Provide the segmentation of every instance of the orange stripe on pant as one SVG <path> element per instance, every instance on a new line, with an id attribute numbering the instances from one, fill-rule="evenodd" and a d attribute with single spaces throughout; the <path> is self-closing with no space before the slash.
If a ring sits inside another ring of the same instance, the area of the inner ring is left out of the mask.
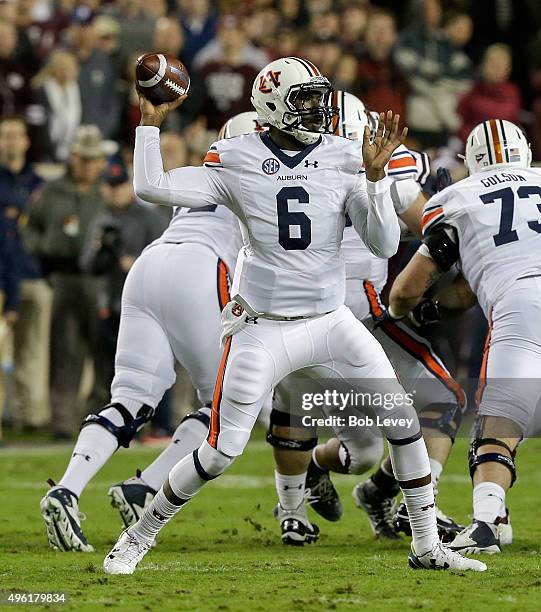
<path id="1" fill-rule="evenodd" d="M 221 312 L 223 309 L 230 300 L 228 271 L 227 267 L 223 260 L 218 259 L 217 272 L 217 290 L 219 306 Z"/>
<path id="2" fill-rule="evenodd" d="M 212 404 L 212 408 L 210 422 L 209 434 L 207 438 L 209 445 L 216 449 L 220 426 L 220 408 L 222 396 L 222 389 L 224 377 L 231 346 L 232 336 L 229 336 L 226 341 L 225 347 L 223 352 L 221 361 L 215 386 Z"/>
<path id="3" fill-rule="evenodd" d="M 466 399 L 462 388 L 439 363 L 432 355 L 429 348 L 423 343 L 411 336 L 403 329 L 394 323 L 390 322 L 386 322 L 381 325 L 381 329 L 395 342 L 407 352 L 418 360 L 454 394 L 460 407 L 464 407 Z M 369 302 L 371 314 L 376 317 L 381 316 L 383 310 L 376 290 L 370 281 L 364 281 L 363 285 Z"/>
<path id="4" fill-rule="evenodd" d="M 492 330 L 492 320 L 493 319 L 489 318 L 489 326 L 487 335 L 484 347 L 482 364 L 479 377 L 479 381 L 475 396 L 477 408 L 480 405 L 485 387 L 486 387 L 486 379 L 488 359 L 489 354 Z"/>

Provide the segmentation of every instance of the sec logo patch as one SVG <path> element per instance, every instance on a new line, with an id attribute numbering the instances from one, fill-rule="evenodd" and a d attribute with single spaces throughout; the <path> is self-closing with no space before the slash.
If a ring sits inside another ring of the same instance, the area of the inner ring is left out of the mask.
<path id="1" fill-rule="evenodd" d="M 280 163 L 274 158 L 269 158 L 264 160 L 262 164 L 262 168 L 266 175 L 271 175 L 277 173 L 280 168 Z"/>

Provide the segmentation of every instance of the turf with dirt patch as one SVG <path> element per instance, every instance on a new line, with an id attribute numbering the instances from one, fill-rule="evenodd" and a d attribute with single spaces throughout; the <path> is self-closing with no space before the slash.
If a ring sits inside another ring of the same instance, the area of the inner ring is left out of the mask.
<path id="1" fill-rule="evenodd" d="M 408 542 L 393 543 L 374 541 L 366 520 L 353 504 L 350 491 L 358 479 L 344 476 L 334 478 L 346 508 L 341 522 L 332 524 L 313 517 L 323 530 L 320 542 L 303 548 L 284 547 L 280 542 L 278 526 L 271 514 L 275 500 L 271 452 L 258 431 L 247 450 L 225 475 L 208 485 L 160 535 L 157 546 L 145 558 L 134 576 L 106 576 L 100 568 L 103 558 L 121 531 L 121 519 L 108 504 L 107 486 L 129 476 L 152 459 L 159 451 L 142 447 L 120 451 L 96 477 L 81 498 L 80 508 L 88 516 L 82 527 L 97 552 L 90 554 L 58 553 L 48 548 L 38 505 L 48 477 L 59 478 L 70 454 L 71 447 L 8 448 L 0 451 L 2 500 L 0 507 L 0 591 L 66 591 L 69 602 L 52 608 L 63 610 L 98 610 L 109 608 L 136 610 L 244 611 L 295 610 L 305 611 L 342 610 L 436 610 L 440 612 L 511 610 L 541 610 L 541 475 L 539 471 L 541 440 L 529 440 L 518 452 L 519 477 L 508 498 L 515 535 L 515 543 L 502 554 L 484 558 L 490 568 L 485 574 L 414 571 L 407 567 Z M 443 510 L 466 524 L 471 507 L 471 491 L 467 470 L 467 444 L 462 440 L 458 442 L 441 484 L 439 502 Z"/>

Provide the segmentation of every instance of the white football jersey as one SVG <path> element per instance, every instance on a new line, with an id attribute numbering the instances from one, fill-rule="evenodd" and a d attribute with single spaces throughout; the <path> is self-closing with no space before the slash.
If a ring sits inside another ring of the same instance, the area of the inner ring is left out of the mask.
<path id="1" fill-rule="evenodd" d="M 168 227 L 161 236 L 152 244 L 161 243 L 193 243 L 202 244 L 212 249 L 219 258 L 224 261 L 231 275 L 233 275 L 239 250 L 243 244 L 238 219 L 226 206 L 210 205 L 203 208 L 189 208 L 175 207 L 172 218 Z"/>
<path id="2" fill-rule="evenodd" d="M 332 135 L 323 135 L 316 143 L 296 152 L 285 152 L 277 147 L 266 132 L 256 133 L 218 141 L 210 149 L 201 168 L 186 167 L 164 173 L 159 146 L 159 130 L 152 127 L 137 127 L 134 161 L 134 184 L 140 198 L 164 204 L 198 208 L 223 203 L 242 221 L 246 243 L 239 254 L 232 295 L 239 294 L 255 311 L 284 316 L 311 316 L 336 310 L 344 301 L 345 271 L 341 248 L 346 212 L 369 247 L 380 257 L 389 257 L 397 251 L 400 230 L 389 193 L 390 179 L 370 183 L 358 172 L 362 165 L 361 150 L 357 143 Z"/>
<path id="3" fill-rule="evenodd" d="M 423 231 L 425 235 L 442 223 L 455 227 L 458 237 L 460 264 L 464 276 L 477 296 L 487 318 L 491 309 L 502 295 L 513 290 L 514 281 L 524 277 L 541 275 L 541 170 L 533 168 L 502 167 L 477 173 L 448 187 L 428 201 L 423 212 Z"/>
<path id="4" fill-rule="evenodd" d="M 374 256 L 362 241 L 348 219 L 346 225 L 342 246 L 346 265 L 346 279 L 370 280 L 378 292 L 382 291 L 387 279 L 388 265 L 387 261 Z M 404 180 L 417 181 L 419 176 L 416 160 L 404 145 L 400 145 L 393 154 L 389 163 L 386 168 L 387 175 L 395 181 Z M 390 192 L 396 212 L 400 214 L 407 210 L 411 202 L 405 204 L 397 192 L 391 188 Z M 361 147 L 360 141 L 357 146 Z"/>

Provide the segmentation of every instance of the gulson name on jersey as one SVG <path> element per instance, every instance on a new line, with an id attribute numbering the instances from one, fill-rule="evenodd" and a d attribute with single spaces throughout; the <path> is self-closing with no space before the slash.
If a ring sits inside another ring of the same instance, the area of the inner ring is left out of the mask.
<path id="1" fill-rule="evenodd" d="M 490 187 L 496 185 L 512 181 L 526 181 L 526 178 L 523 176 L 513 174 L 505 172 L 499 172 L 499 173 L 480 179 L 481 184 L 486 187 Z"/>

